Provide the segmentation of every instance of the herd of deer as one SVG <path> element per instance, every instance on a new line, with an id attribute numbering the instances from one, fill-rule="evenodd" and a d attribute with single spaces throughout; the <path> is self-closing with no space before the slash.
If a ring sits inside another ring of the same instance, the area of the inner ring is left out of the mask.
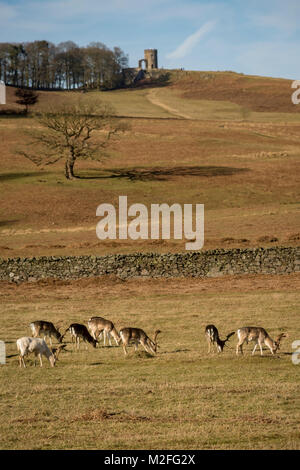
<path id="1" fill-rule="evenodd" d="M 112 321 L 99 317 L 92 317 L 87 321 L 88 329 L 85 325 L 77 323 L 72 323 L 63 334 L 50 322 L 41 320 L 30 323 L 30 327 L 32 332 L 32 337 L 22 337 L 17 340 L 17 348 L 19 352 L 19 361 L 20 367 L 25 366 L 24 356 L 34 352 L 35 357 L 39 356 L 41 367 L 42 365 L 42 355 L 46 356 L 53 368 L 58 358 L 60 351 L 66 347 L 66 344 L 62 344 L 65 335 L 69 333 L 76 349 L 80 349 L 80 340 L 91 344 L 95 349 L 103 334 L 104 342 L 105 347 L 107 338 L 111 347 L 111 338 L 112 336 L 118 346 L 122 343 L 125 355 L 128 355 L 127 346 L 132 342 L 135 346 L 136 351 L 140 343 L 148 353 L 155 354 L 157 350 L 157 337 L 161 330 L 156 330 L 154 334 L 154 340 L 151 340 L 148 336 L 142 329 L 129 327 L 123 328 L 118 333 Z M 57 348 L 52 348 L 52 335 L 60 343 Z M 46 337 L 49 337 L 51 349 L 47 346 Z M 43 339 L 37 337 L 44 336 Z"/>
<path id="2" fill-rule="evenodd" d="M 43 354 L 49 361 L 53 368 L 60 352 L 67 346 L 63 342 L 64 336 L 69 333 L 76 349 L 80 349 L 80 339 L 96 348 L 103 334 L 104 345 L 105 347 L 107 338 L 111 347 L 111 338 L 112 336 L 118 346 L 122 343 L 124 354 L 127 355 L 127 347 L 130 343 L 134 344 L 136 351 L 140 343 L 147 352 L 154 355 L 157 351 L 157 337 L 161 330 L 155 330 L 153 341 L 148 337 L 144 330 L 137 328 L 126 327 L 121 329 L 119 334 L 112 321 L 99 317 L 91 317 L 87 323 L 88 327 L 82 324 L 72 323 L 66 330 L 64 334 L 60 333 L 53 323 L 46 321 L 35 321 L 29 324 L 32 332 L 32 337 L 22 337 L 17 340 L 17 348 L 19 352 L 19 363 L 20 367 L 25 366 L 24 357 L 30 353 L 35 353 L 35 358 L 39 356 L 41 367 Z M 265 344 L 270 350 L 273 356 L 279 348 L 280 350 L 280 341 L 288 335 L 281 333 L 274 341 L 269 335 L 264 328 L 258 327 L 244 327 L 237 330 L 238 342 L 236 348 L 236 354 L 243 353 L 243 345 L 254 340 L 255 344 L 252 354 L 253 356 L 258 344 L 260 348 L 261 355 L 263 355 L 262 345 Z M 205 329 L 205 335 L 207 339 L 209 348 L 207 353 L 211 353 L 211 347 L 215 345 L 218 353 L 222 352 L 226 343 L 235 332 L 229 333 L 225 339 L 221 340 L 219 336 L 218 329 L 213 325 L 207 325 Z M 60 343 L 57 348 L 52 348 L 52 335 Z M 46 339 L 47 335 L 49 337 L 51 349 L 47 346 Z M 44 336 L 44 338 L 39 338 L 39 336 Z"/>
<path id="3" fill-rule="evenodd" d="M 248 342 L 254 341 L 255 345 L 253 350 L 252 355 L 254 354 L 258 344 L 259 345 L 262 357 L 263 353 L 262 345 L 264 344 L 268 347 L 273 355 L 280 349 L 280 343 L 283 338 L 288 336 L 282 332 L 274 341 L 263 327 L 243 327 L 239 329 L 238 328 L 237 332 L 238 342 L 236 348 L 236 353 L 238 356 L 239 352 L 243 355 L 243 347 L 244 343 L 248 344 Z M 217 329 L 214 325 L 207 325 L 205 329 L 205 333 L 208 343 L 209 347 L 208 352 L 210 352 L 212 345 L 215 344 L 218 352 L 222 352 L 226 343 L 235 332 L 229 333 L 225 339 L 226 340 L 221 340 Z"/>

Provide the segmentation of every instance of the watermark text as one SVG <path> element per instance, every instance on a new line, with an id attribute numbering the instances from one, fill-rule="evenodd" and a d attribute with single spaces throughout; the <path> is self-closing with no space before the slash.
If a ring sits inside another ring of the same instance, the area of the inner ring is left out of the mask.
<path id="1" fill-rule="evenodd" d="M 160 204 L 151 204 L 150 212 L 144 204 L 136 203 L 128 207 L 127 196 L 119 196 L 119 205 L 118 212 L 112 204 L 102 204 L 97 207 L 96 215 L 103 218 L 97 223 L 96 230 L 97 237 L 102 240 L 109 239 L 115 240 L 116 239 L 125 240 L 129 238 L 133 240 L 143 239 L 144 240 L 150 239 L 155 240 L 161 239 L 170 240 L 173 232 L 173 238 L 179 240 L 185 239 L 189 241 L 185 245 L 186 250 L 200 250 L 204 244 L 204 204 L 186 204 L 182 205 L 175 203 L 170 206 L 166 203 Z"/>

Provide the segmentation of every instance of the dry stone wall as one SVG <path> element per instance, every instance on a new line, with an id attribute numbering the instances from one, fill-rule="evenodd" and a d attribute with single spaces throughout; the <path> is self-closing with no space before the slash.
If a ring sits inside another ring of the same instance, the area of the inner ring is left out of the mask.
<path id="1" fill-rule="evenodd" d="M 142 253 L 118 255 L 96 256 L 45 257 L 0 259 L 0 280 L 10 280 L 15 282 L 26 281 L 32 281 L 49 278 L 60 279 L 75 279 L 107 275 L 116 275 L 120 278 L 125 279 L 135 277 L 217 277 L 225 275 L 242 274 L 279 274 L 296 272 L 300 271 L 300 247 L 275 247 L 273 248 L 239 249 L 222 249 L 198 252 L 189 252 L 173 254 Z"/>

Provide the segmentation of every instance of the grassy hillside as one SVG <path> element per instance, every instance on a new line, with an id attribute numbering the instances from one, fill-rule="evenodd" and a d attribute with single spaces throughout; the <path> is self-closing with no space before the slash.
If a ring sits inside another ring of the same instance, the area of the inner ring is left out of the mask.
<path id="1" fill-rule="evenodd" d="M 100 242 L 96 237 L 95 228 L 98 220 L 95 216 L 97 206 L 104 202 L 117 204 L 119 195 L 127 195 L 129 204 L 137 202 L 146 204 L 149 209 L 152 203 L 205 203 L 205 248 L 236 246 L 252 246 L 299 243 L 299 158 L 300 120 L 294 104 L 290 109 L 290 81 L 246 76 L 231 73 L 177 72 L 173 71 L 168 86 L 80 94 L 76 92 L 41 92 L 36 111 L 61 103 L 80 99 L 84 101 L 101 99 L 113 105 L 118 115 L 127 117 L 130 128 L 110 149 L 110 156 L 101 163 L 87 161 L 78 163 L 75 171 L 82 178 L 72 182 L 65 181 L 62 162 L 40 169 L 16 153 L 30 141 L 24 131 L 38 127 L 33 115 L 0 115 L 0 137 L 1 141 L 0 176 L 2 198 L 0 218 L 0 256 L 30 256 L 40 254 L 70 254 L 128 252 L 143 250 L 160 251 L 184 251 L 184 241 L 112 241 Z M 258 102 L 272 98 L 279 106 L 258 110 L 256 106 L 248 107 L 248 102 L 235 102 L 242 82 L 248 100 L 255 89 Z M 7 87 L 8 109 L 22 109 L 14 103 L 14 88 Z M 208 84 L 219 92 L 218 99 L 209 93 Z M 226 96 L 221 90 L 230 90 Z"/>
<path id="2" fill-rule="evenodd" d="M 176 91 L 180 97 L 190 100 L 201 100 L 224 101 L 234 103 L 244 108 L 261 113 L 299 113 L 298 107 L 291 102 L 291 95 L 295 90 L 291 88 L 292 80 L 240 74 L 232 72 L 211 72 L 175 71 L 171 73 L 172 89 Z"/>

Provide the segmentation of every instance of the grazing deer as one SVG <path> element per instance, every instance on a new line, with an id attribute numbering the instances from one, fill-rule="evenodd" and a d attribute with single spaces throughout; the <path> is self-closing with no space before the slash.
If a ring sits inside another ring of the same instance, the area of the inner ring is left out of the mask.
<path id="1" fill-rule="evenodd" d="M 64 344 L 59 345 L 58 348 L 49 349 L 44 339 L 38 338 L 26 337 L 22 337 L 17 340 L 16 345 L 17 343 L 17 348 L 19 352 L 19 364 L 21 368 L 22 366 L 26 367 L 24 357 L 25 356 L 31 353 L 35 353 L 35 359 L 34 363 L 36 366 L 36 356 L 39 356 L 40 361 L 40 365 L 42 368 L 42 355 L 46 356 L 50 363 L 51 367 L 54 367 L 57 360 L 58 360 L 58 356 L 60 352 L 66 345 Z"/>
<path id="2" fill-rule="evenodd" d="M 224 346 L 231 336 L 235 334 L 235 332 L 232 332 L 228 334 L 225 340 L 221 340 L 219 336 L 218 329 L 213 325 L 207 325 L 205 329 L 205 335 L 207 339 L 209 350 L 208 348 L 208 353 L 210 353 L 212 344 L 216 344 L 217 349 L 218 353 L 223 352 Z"/>
<path id="3" fill-rule="evenodd" d="M 237 330 L 238 342 L 236 349 L 236 354 L 238 355 L 240 350 L 243 355 L 243 350 L 242 348 L 244 343 L 248 344 L 248 342 L 255 341 L 255 345 L 253 350 L 252 355 L 254 354 L 258 344 L 261 352 L 261 356 L 263 355 L 262 344 L 265 344 L 270 350 L 273 356 L 280 347 L 280 343 L 282 339 L 288 335 L 282 333 L 277 337 L 275 341 L 271 338 L 264 328 L 258 327 L 244 327 Z"/>
<path id="4" fill-rule="evenodd" d="M 101 317 L 93 317 L 88 320 L 88 329 L 90 330 L 91 334 L 96 341 L 103 332 L 104 340 L 104 347 L 106 344 L 106 338 L 107 336 L 110 346 L 112 346 L 111 341 L 111 336 L 113 337 L 117 345 L 121 344 L 120 343 L 121 339 L 112 321 L 105 319 Z"/>
<path id="5" fill-rule="evenodd" d="M 62 341 L 63 337 L 57 328 L 50 322 L 40 320 L 42 321 L 35 321 L 29 324 L 30 327 L 32 332 L 32 336 L 35 338 L 43 334 L 44 336 L 44 340 L 46 340 L 46 336 L 48 336 L 50 340 L 50 344 L 52 347 L 52 338 L 50 337 L 54 336 L 60 344 Z"/>
<path id="6" fill-rule="evenodd" d="M 120 335 L 123 345 L 123 349 L 126 356 L 127 352 L 126 346 L 127 347 L 129 343 L 134 343 L 135 347 L 135 352 L 137 349 L 139 344 L 143 344 L 142 345 L 146 351 L 146 352 L 151 353 L 155 355 L 157 350 L 157 335 L 162 332 L 160 330 L 156 330 L 154 334 L 154 340 L 152 341 L 142 329 L 136 328 L 127 327 L 120 330 Z"/>
<path id="7" fill-rule="evenodd" d="M 72 323 L 67 329 L 64 335 L 63 336 L 68 332 L 70 333 L 72 340 L 72 344 L 74 339 L 75 341 L 75 348 L 79 350 L 80 346 L 80 338 L 85 342 L 92 344 L 94 348 L 96 348 L 97 342 L 91 335 L 88 330 L 86 326 L 81 324 L 76 323 Z M 86 344 L 86 348 L 87 350 L 87 346 Z"/>

